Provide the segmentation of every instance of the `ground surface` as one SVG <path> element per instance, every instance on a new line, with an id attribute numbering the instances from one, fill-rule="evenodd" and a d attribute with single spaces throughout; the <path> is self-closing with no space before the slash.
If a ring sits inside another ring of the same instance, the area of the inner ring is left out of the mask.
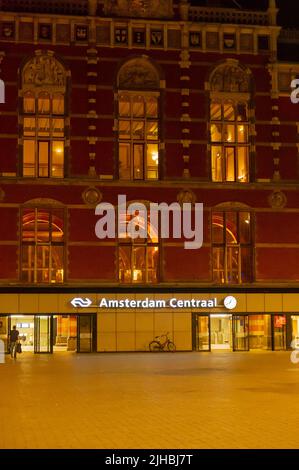
<path id="1" fill-rule="evenodd" d="M 225 448 L 299 448 L 299 364 L 291 364 L 289 352 L 241 353 L 149 353 L 80 355 L 67 353 L 48 355 L 21 354 L 16 361 L 7 356 L 5 364 L 0 364 L 0 448 L 99 448 L 103 449 L 138 448 L 178 449 Z"/>

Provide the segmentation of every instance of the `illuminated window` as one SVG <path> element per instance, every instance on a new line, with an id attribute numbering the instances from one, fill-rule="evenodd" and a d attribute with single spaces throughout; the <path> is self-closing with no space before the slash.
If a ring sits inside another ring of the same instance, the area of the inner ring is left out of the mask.
<path id="1" fill-rule="evenodd" d="M 22 215 L 22 232 L 21 263 L 21 278 L 23 282 L 30 283 L 62 283 L 64 280 L 64 243 L 63 210 L 59 209 L 48 210 L 44 209 L 24 209 Z"/>
<path id="2" fill-rule="evenodd" d="M 65 108 L 65 74 L 62 65 L 52 57 L 44 56 L 40 56 L 29 61 L 25 66 L 22 72 L 22 88 L 21 92 L 22 100 L 22 106 L 21 119 L 23 126 L 22 136 L 23 154 L 23 177 L 64 178 L 65 121 L 66 117 Z"/>
<path id="3" fill-rule="evenodd" d="M 250 212 L 230 212 L 214 212 L 212 218 L 212 244 L 213 266 L 213 280 L 219 284 L 240 284 L 245 282 L 251 282 L 252 278 L 252 245 L 251 222 L 251 216 Z"/>
<path id="4" fill-rule="evenodd" d="M 155 69 L 149 61 L 140 58 L 130 60 L 124 64 L 119 73 L 118 78 L 118 148 L 119 170 L 119 178 L 123 180 L 157 180 L 159 176 L 159 90 L 159 78 Z"/>
<path id="5" fill-rule="evenodd" d="M 158 179 L 159 148 L 158 139 L 158 96 L 145 96 L 127 93 L 119 95 L 118 108 L 119 123 L 118 127 L 119 137 L 119 178 L 124 179 L 145 180 Z"/>
<path id="6" fill-rule="evenodd" d="M 212 181 L 219 182 L 234 182 L 245 183 L 249 182 L 249 159 L 250 147 L 249 132 L 250 128 L 249 123 L 249 92 L 250 88 L 248 74 L 239 67 L 225 65 L 216 69 L 211 79 L 210 108 L 210 133 L 211 155 L 211 165 Z"/>
<path id="7" fill-rule="evenodd" d="M 119 238 L 118 250 L 119 266 L 119 282 L 124 283 L 157 283 L 158 279 L 159 257 L 159 246 L 157 233 L 147 221 L 147 226 L 145 227 L 144 217 L 138 215 L 138 225 L 144 232 L 145 237 L 132 238 L 128 235 L 124 238 Z M 126 223 L 127 228 L 133 217 L 127 216 Z M 135 215 L 133 219 L 137 219 Z"/>

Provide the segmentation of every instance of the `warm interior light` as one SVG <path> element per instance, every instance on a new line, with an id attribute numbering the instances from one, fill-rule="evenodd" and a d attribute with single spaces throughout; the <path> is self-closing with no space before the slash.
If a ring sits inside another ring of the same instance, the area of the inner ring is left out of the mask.
<path id="1" fill-rule="evenodd" d="M 63 151 L 62 146 L 58 146 L 56 147 L 55 148 L 55 152 L 59 154 L 61 154 Z"/>
<path id="2" fill-rule="evenodd" d="M 158 153 L 159 152 L 155 151 L 153 152 L 152 153 L 152 160 L 156 163 L 158 163 Z"/>
<path id="3" fill-rule="evenodd" d="M 133 272 L 133 281 L 137 281 L 137 280 L 141 279 L 141 270 L 138 270 L 134 269 Z"/>

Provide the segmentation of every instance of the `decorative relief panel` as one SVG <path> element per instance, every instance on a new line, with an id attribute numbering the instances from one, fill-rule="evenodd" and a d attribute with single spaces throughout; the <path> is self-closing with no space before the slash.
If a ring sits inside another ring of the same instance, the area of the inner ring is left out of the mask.
<path id="1" fill-rule="evenodd" d="M 66 79 L 65 72 L 63 66 L 55 59 L 51 53 L 45 54 L 39 52 L 32 60 L 28 61 L 23 70 L 22 75 L 22 79 L 23 85 L 48 86 L 65 87 Z"/>
<path id="2" fill-rule="evenodd" d="M 210 83 L 211 83 L 211 91 L 228 92 L 250 92 L 250 79 L 248 73 L 238 66 L 233 64 L 226 64 L 217 68 L 212 75 Z"/>
<path id="3" fill-rule="evenodd" d="M 139 88 L 139 89 L 146 88 L 159 88 L 159 77 L 155 69 L 147 59 L 138 58 L 127 61 L 120 70 L 118 78 L 118 84 L 119 88 L 123 88 L 127 89 L 134 88 L 134 89 Z"/>

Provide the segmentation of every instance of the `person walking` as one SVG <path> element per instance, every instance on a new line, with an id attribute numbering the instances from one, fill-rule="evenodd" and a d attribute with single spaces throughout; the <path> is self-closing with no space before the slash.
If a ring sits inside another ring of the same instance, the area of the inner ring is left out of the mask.
<path id="1" fill-rule="evenodd" d="M 14 325 L 12 330 L 10 332 L 10 353 L 12 358 L 16 358 L 17 348 L 18 341 L 19 337 L 19 332 L 16 328 L 16 325 Z"/>

